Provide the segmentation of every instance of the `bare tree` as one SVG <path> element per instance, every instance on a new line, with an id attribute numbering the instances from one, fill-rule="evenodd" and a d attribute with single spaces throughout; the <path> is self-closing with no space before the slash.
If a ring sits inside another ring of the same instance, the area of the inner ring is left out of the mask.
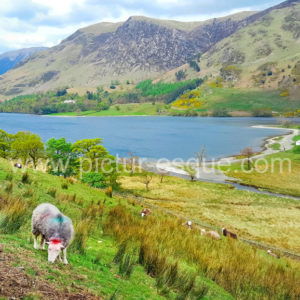
<path id="1" fill-rule="evenodd" d="M 206 147 L 203 147 L 201 151 L 202 152 L 197 152 L 196 151 L 195 156 L 198 162 L 198 167 L 199 169 L 202 165 L 205 155 L 206 151 Z"/>
<path id="2" fill-rule="evenodd" d="M 243 156 L 246 156 L 247 158 L 248 171 L 249 169 L 250 171 L 251 165 L 251 159 L 250 161 L 251 155 L 252 157 L 255 153 L 253 149 L 249 147 L 248 147 L 244 149 L 243 149 L 240 154 Z"/>
<path id="3" fill-rule="evenodd" d="M 149 191 L 149 185 L 152 180 L 153 176 L 152 174 L 146 171 L 144 171 L 142 175 L 143 175 L 144 179 L 144 182 L 146 186 L 146 191 Z"/>
<path id="4" fill-rule="evenodd" d="M 133 155 L 133 152 L 129 152 L 128 154 L 129 156 L 128 160 L 128 164 L 130 172 L 130 176 L 132 176 L 134 172 L 136 166 L 138 165 L 139 159 L 138 157 Z"/>
<path id="5" fill-rule="evenodd" d="M 165 171 L 160 171 L 159 173 L 160 179 L 160 183 L 163 183 L 164 177 L 169 175 L 169 172 Z"/>

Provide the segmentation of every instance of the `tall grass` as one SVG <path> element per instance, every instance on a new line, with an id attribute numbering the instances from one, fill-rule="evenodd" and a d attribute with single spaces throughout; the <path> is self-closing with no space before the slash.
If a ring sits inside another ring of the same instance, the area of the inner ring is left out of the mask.
<path id="1" fill-rule="evenodd" d="M 120 241 L 131 241 L 135 243 L 140 243 L 139 263 L 145 266 L 146 271 L 152 276 L 165 276 L 167 282 L 174 285 L 175 268 L 174 261 L 178 261 L 195 267 L 198 273 L 211 279 L 221 286 L 235 297 L 241 299 L 296 299 L 300 294 L 300 283 L 299 266 L 294 268 L 290 263 L 283 260 L 277 260 L 238 241 L 229 240 L 215 241 L 201 236 L 198 230 L 187 231 L 185 227 L 181 225 L 183 221 L 163 216 L 149 216 L 146 220 L 129 213 L 122 205 L 111 209 L 106 220 L 105 230 L 111 233 Z M 189 278 L 186 282 L 183 291 L 189 294 L 195 292 L 197 288 L 193 286 L 191 290 L 193 274 L 187 273 Z M 200 294 L 205 292 L 205 287 L 199 290 Z"/>
<path id="2" fill-rule="evenodd" d="M 2 203 L 1 207 L 2 207 L 1 211 L 0 212 L 0 230 L 1 232 L 6 234 L 10 234 L 14 233 L 20 229 L 24 222 L 27 210 L 27 204 L 24 200 L 11 197 L 8 197 L 5 204 Z"/>
<path id="3" fill-rule="evenodd" d="M 75 236 L 73 241 L 71 245 L 71 249 L 81 254 L 85 254 L 85 252 L 88 240 L 91 233 L 93 229 L 93 224 L 91 220 L 92 219 L 82 219 L 77 225 L 75 229 Z"/>

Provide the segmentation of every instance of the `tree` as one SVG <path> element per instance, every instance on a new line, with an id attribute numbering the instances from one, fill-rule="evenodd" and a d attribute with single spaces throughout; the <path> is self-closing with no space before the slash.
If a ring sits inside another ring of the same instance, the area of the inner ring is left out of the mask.
<path id="1" fill-rule="evenodd" d="M 144 182 L 146 186 L 146 191 L 149 191 L 149 185 L 152 180 L 153 176 L 152 174 L 146 171 L 145 170 L 142 174 L 144 178 Z"/>
<path id="2" fill-rule="evenodd" d="M 31 133 L 32 132 L 19 132 L 13 136 L 13 141 L 11 145 L 12 153 L 13 151 L 14 156 L 22 159 L 24 166 L 28 161 L 29 158 L 32 162 L 35 169 L 36 167 L 39 159 L 44 157 L 44 145 L 39 135 Z"/>
<path id="3" fill-rule="evenodd" d="M 49 164 L 50 168 L 50 173 L 57 175 L 62 175 L 65 177 L 70 176 L 74 171 L 74 166 L 76 155 L 72 150 L 72 143 L 67 142 L 65 138 L 56 139 L 52 137 L 46 144 L 46 152 L 51 161 Z"/>
<path id="4" fill-rule="evenodd" d="M 169 175 L 169 172 L 165 171 L 160 171 L 159 173 L 160 179 L 160 183 L 163 183 L 164 177 Z"/>
<path id="5" fill-rule="evenodd" d="M 179 71 L 175 73 L 176 79 L 179 81 L 186 78 L 186 72 L 183 70 L 179 70 Z"/>
<path id="6" fill-rule="evenodd" d="M 247 160 L 248 170 L 250 170 L 251 166 L 251 159 L 250 161 L 251 155 L 252 157 L 255 153 L 253 149 L 249 147 L 244 149 L 243 149 L 240 154 L 243 156 L 246 156 Z"/>
<path id="7" fill-rule="evenodd" d="M 6 158 L 10 155 L 11 147 L 11 143 L 12 135 L 7 133 L 3 130 L 0 130 L 0 157 L 5 158 Z"/>
<path id="8" fill-rule="evenodd" d="M 193 181 L 195 181 L 195 179 L 197 172 L 195 168 L 190 165 L 185 165 L 183 168 L 184 171 L 190 176 L 190 180 Z"/>
<path id="9" fill-rule="evenodd" d="M 130 172 L 130 176 L 132 176 L 134 172 L 136 166 L 138 166 L 139 162 L 139 158 L 136 156 L 134 156 L 133 152 L 130 152 L 128 153 L 129 157 L 127 162 L 129 167 Z"/>
<path id="10" fill-rule="evenodd" d="M 206 149 L 204 146 L 201 151 L 202 152 L 196 152 L 195 155 L 197 159 L 198 163 L 198 168 L 200 168 L 201 167 L 205 156 Z"/>
<path id="11" fill-rule="evenodd" d="M 90 173 L 83 174 L 82 180 L 80 180 L 84 183 L 86 183 L 93 187 L 98 188 L 103 188 L 107 187 L 105 176 L 101 173 L 94 172 L 90 172 Z"/>
<path id="12" fill-rule="evenodd" d="M 72 151 L 78 155 L 80 159 L 84 158 L 90 161 L 91 170 L 94 171 L 98 168 L 98 163 L 102 161 L 108 154 L 108 152 L 104 146 L 102 144 L 102 139 L 98 138 L 94 138 L 96 139 L 85 139 L 75 142 L 72 147 Z"/>

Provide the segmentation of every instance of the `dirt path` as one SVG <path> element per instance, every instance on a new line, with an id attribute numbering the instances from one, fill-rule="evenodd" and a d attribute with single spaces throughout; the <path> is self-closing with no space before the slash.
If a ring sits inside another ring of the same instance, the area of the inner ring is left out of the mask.
<path id="1" fill-rule="evenodd" d="M 9 299 L 22 299 L 29 296 L 34 297 L 35 295 L 38 299 L 57 300 L 67 299 L 74 300 L 100 300 L 101 298 L 88 293 L 84 291 L 76 292 L 71 292 L 66 289 L 64 291 L 60 291 L 48 282 L 38 276 L 33 277 L 27 274 L 24 267 L 18 266 L 20 267 L 15 266 L 15 257 L 11 254 L 7 253 L 3 251 L 3 248 L 0 244 L 0 296 Z M 73 289 L 76 289 L 75 285 Z"/>

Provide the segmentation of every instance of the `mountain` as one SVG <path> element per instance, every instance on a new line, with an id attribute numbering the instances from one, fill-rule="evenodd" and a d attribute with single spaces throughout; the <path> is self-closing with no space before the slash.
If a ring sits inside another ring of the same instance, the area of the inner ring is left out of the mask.
<path id="1" fill-rule="evenodd" d="M 5 73 L 16 66 L 18 63 L 29 57 L 33 54 L 44 50 L 48 48 L 42 47 L 33 47 L 31 48 L 27 48 L 14 51 L 7 52 L 0 55 L 0 75 L 4 74 Z"/>
<path id="2" fill-rule="evenodd" d="M 254 22 L 245 27 L 240 29 L 230 36 L 220 41 L 213 46 L 201 57 L 201 61 L 197 62 L 201 70 L 197 72 L 187 64 L 186 64 L 163 75 L 157 80 L 175 81 L 175 73 L 179 70 L 185 70 L 187 75 L 187 79 L 196 77 L 221 78 L 224 84 L 241 88 L 249 88 L 254 87 L 268 89 L 289 89 L 293 92 L 296 86 L 300 85 L 300 53 L 299 49 L 300 39 L 300 1 L 287 1 L 280 5 L 266 11 L 266 13 Z M 297 98 L 300 99 L 299 93 Z"/>
<path id="3" fill-rule="evenodd" d="M 182 22 L 152 19 L 144 17 L 131 17 L 126 22 L 116 23 L 101 23 L 79 30 L 56 46 L 33 56 L 0 78 L 0 95 L 8 97 L 16 94 L 27 93 L 51 89 L 63 86 L 77 87 L 84 86 L 98 86 L 102 84 L 108 84 L 113 80 L 139 80 L 157 75 L 181 65 L 194 55 L 208 50 L 217 42 L 233 33 L 238 29 L 246 26 L 253 21 L 254 12 L 245 12 L 218 19 L 214 19 L 203 22 Z"/>
<path id="4" fill-rule="evenodd" d="M 1 99 L 8 98 L 18 94 L 33 93 L 65 86 L 72 87 L 83 87 L 87 88 L 110 84 L 111 80 L 127 81 L 139 81 L 150 77 L 154 78 L 173 69 L 181 66 L 200 53 L 205 53 L 201 63 L 202 72 L 196 75 L 219 75 L 221 67 L 235 64 L 252 67 L 252 59 L 259 61 L 263 64 L 274 52 L 279 53 L 288 52 L 294 53 L 295 49 L 286 46 L 294 34 L 293 45 L 298 43 L 297 15 L 299 1 L 293 1 L 289 0 L 279 5 L 260 12 L 244 12 L 222 18 L 199 22 L 182 22 L 166 20 L 160 20 L 137 16 L 129 18 L 126 22 L 114 23 L 101 23 L 78 30 L 74 34 L 62 41 L 59 45 L 34 55 L 22 62 L 17 67 L 0 77 L 0 93 Z M 273 43 L 265 47 L 266 39 L 270 35 Z M 296 10 L 295 16 L 288 17 L 291 10 Z M 247 53 L 257 51 L 257 58 Z M 282 24 L 287 16 L 289 20 L 286 25 Z M 284 56 L 278 53 L 278 58 Z M 277 22 L 277 15 L 281 19 Z M 284 44 L 281 48 L 280 43 Z"/>

